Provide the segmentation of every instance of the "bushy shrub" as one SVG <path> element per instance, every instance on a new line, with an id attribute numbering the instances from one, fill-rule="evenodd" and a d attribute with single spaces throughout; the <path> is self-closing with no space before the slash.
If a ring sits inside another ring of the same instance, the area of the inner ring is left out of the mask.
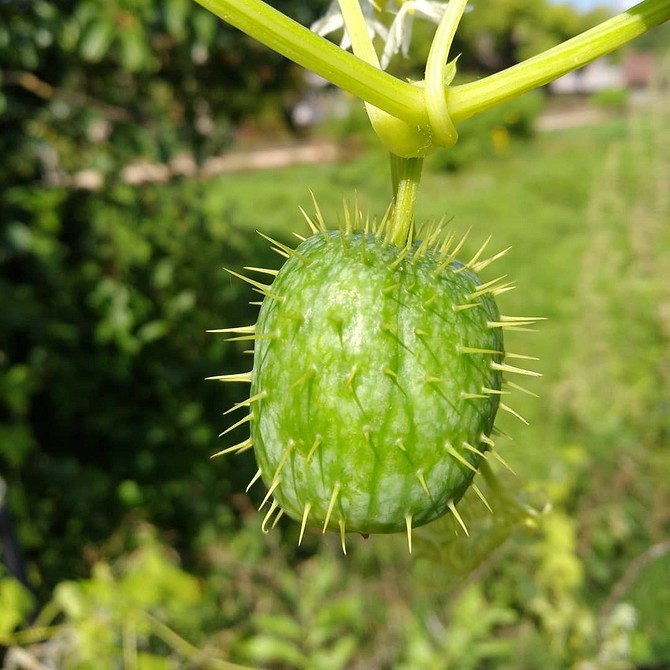
<path id="1" fill-rule="evenodd" d="M 216 449 L 216 435 L 221 426 L 221 414 L 238 398 L 234 390 L 203 379 L 221 370 L 247 369 L 250 363 L 241 359 L 243 346 L 225 345 L 222 337 L 206 333 L 207 329 L 254 322 L 256 309 L 247 305 L 248 293 L 222 269 L 226 266 L 238 269 L 248 257 L 271 265 L 266 242 L 235 224 L 235 214 L 207 182 L 179 182 L 135 188 L 120 183 L 98 193 L 20 186 L 6 191 L 7 220 L 2 237 L 0 292 L 0 469 L 8 483 L 8 503 L 16 516 L 21 540 L 38 573 L 37 581 L 49 586 L 64 574 L 76 574 L 87 546 L 109 536 L 124 515 L 139 510 L 164 529 L 174 532 L 176 546 L 188 547 L 202 524 L 220 524 L 228 492 L 243 489 L 250 476 L 243 464 L 223 460 L 213 468 L 207 457 Z"/>

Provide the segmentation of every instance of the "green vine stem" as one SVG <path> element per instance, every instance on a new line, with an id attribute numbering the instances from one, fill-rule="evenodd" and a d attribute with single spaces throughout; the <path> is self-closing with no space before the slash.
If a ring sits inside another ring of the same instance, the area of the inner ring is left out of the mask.
<path id="1" fill-rule="evenodd" d="M 619 48 L 639 36 L 670 19 L 670 0 L 644 0 L 643 2 L 579 35 L 520 63 L 483 79 L 454 87 L 449 90 L 448 101 L 451 116 L 454 121 L 463 120 L 538 87 L 542 86 Z"/>
<path id="2" fill-rule="evenodd" d="M 260 0 L 194 0 L 208 10 L 282 55 L 323 77 L 332 83 L 393 116 L 411 125 L 429 126 L 429 120 L 423 87 L 403 81 L 371 65 L 312 32 Z M 670 0 L 644 0 L 636 6 L 557 46 L 512 67 L 477 81 L 447 88 L 447 104 L 452 121 L 456 123 L 547 83 L 616 49 L 654 27 L 670 19 Z"/>

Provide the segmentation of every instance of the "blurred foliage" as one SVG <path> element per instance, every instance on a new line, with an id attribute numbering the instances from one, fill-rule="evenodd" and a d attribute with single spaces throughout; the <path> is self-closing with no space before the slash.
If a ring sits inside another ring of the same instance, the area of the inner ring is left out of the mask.
<path id="1" fill-rule="evenodd" d="M 513 65 L 592 27 L 610 15 L 606 7 L 595 8 L 589 11 L 581 11 L 569 2 L 553 2 L 549 0 L 470 0 L 468 7 L 472 10 L 465 14 L 454 39 L 452 53 L 459 54 L 459 71 L 463 73 L 496 71 Z M 428 22 L 416 22 L 410 60 L 393 59 L 392 71 L 421 77 L 430 46 L 430 39 L 435 29 L 434 25 Z"/>
<path id="2" fill-rule="evenodd" d="M 21 540 L 30 557 L 39 557 L 37 580 L 51 587 L 59 575 L 71 573 L 82 557 L 83 544 L 107 538 L 123 515 L 139 509 L 155 522 L 176 532 L 175 543 L 189 546 L 203 523 L 228 525 L 225 501 L 230 492 L 239 490 L 251 474 L 224 461 L 215 469 L 208 461 L 226 404 L 238 399 L 237 390 L 203 382 L 216 360 L 224 371 L 241 367 L 241 349 L 205 332 L 209 328 L 254 322 L 255 311 L 222 267 L 239 268 L 245 257 L 272 264 L 266 244 L 236 229 L 235 212 L 222 210 L 222 203 L 197 182 L 177 182 L 138 189 L 120 183 L 102 193 L 23 187 L 5 190 L 10 215 L 2 235 L 0 298 L 1 401 L 3 413 L 0 459 L 8 487 L 8 502 L 17 517 Z"/>
<path id="3" fill-rule="evenodd" d="M 283 124 L 303 85 L 296 66 L 225 24 L 191 0 L 113 0 L 71 0 L 59 4 L 48 0 L 9 0 L 0 4 L 0 151 L 6 158 L 0 168 L 2 183 L 23 182 L 41 177 L 54 182 L 61 172 L 88 167 L 110 176 L 132 158 L 164 162 L 186 149 L 201 160 L 228 147 L 235 124 L 265 114 L 277 127 Z M 326 1 L 303 3 L 292 0 L 278 0 L 273 4 L 308 24 L 322 11 Z"/>
<path id="4" fill-rule="evenodd" d="M 544 97 L 542 93 L 535 91 L 460 123 L 458 128 L 459 138 L 455 146 L 446 151 L 438 151 L 428 157 L 427 162 L 429 167 L 435 170 L 455 171 L 473 165 L 477 160 L 505 157 L 510 152 L 512 142 L 532 138 L 535 133 L 535 123 L 544 107 Z"/>
<path id="5" fill-rule="evenodd" d="M 500 0 L 494 3 L 483 0 L 471 0 L 472 12 L 464 17 L 454 44 L 454 53 L 463 53 L 464 64 L 474 66 L 478 69 L 498 70 L 524 60 L 558 44 L 593 26 L 608 17 L 607 10 L 601 7 L 588 12 L 581 12 L 568 2 L 559 3 L 546 0 Z"/>
<path id="6" fill-rule="evenodd" d="M 592 104 L 605 110 L 611 110 L 620 111 L 624 110 L 630 102 L 630 91 L 626 88 L 617 88 L 613 89 L 606 89 L 590 96 L 590 100 Z"/>

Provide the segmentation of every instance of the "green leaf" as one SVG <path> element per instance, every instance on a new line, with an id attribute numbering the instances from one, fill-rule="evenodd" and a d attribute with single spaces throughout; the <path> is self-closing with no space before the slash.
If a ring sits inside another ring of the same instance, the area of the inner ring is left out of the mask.
<path id="1" fill-rule="evenodd" d="M 242 646 L 242 652 L 244 656 L 257 663 L 283 662 L 294 668 L 306 668 L 306 660 L 302 652 L 297 645 L 268 635 L 260 634 L 244 642 Z"/>
<path id="2" fill-rule="evenodd" d="M 34 606 L 34 601 L 32 596 L 28 590 L 19 582 L 13 578 L 8 577 L 0 580 L 0 636 L 5 636 L 11 634 L 17 626 L 24 622 L 27 616 Z"/>
<path id="3" fill-rule="evenodd" d="M 153 654 L 140 652 L 137 658 L 137 670 L 169 670 L 174 667 L 170 660 Z"/>
<path id="4" fill-rule="evenodd" d="M 80 43 L 80 53 L 84 59 L 93 62 L 99 62 L 103 58 L 110 48 L 114 40 L 115 34 L 115 28 L 113 23 L 100 19 L 90 23 L 88 27 L 84 33 Z"/>
<path id="5" fill-rule="evenodd" d="M 264 634 L 274 634 L 283 639 L 287 639 L 298 642 L 304 637 L 305 631 L 297 622 L 287 615 L 273 614 L 258 614 L 254 616 L 254 624 L 257 629 L 262 630 Z"/>
<path id="6" fill-rule="evenodd" d="M 185 34 L 186 23 L 192 3 L 187 0 L 168 0 L 165 4 L 164 13 L 165 11 L 165 23 L 169 33 L 177 39 L 181 39 Z"/>

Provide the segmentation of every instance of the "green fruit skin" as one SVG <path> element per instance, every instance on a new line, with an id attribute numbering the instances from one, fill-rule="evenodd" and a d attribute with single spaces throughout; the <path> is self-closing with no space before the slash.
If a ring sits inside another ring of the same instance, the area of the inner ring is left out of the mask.
<path id="1" fill-rule="evenodd" d="M 323 233 L 312 236 L 299 245 L 275 279 L 261 307 L 258 322 L 251 395 L 263 394 L 252 408 L 251 433 L 255 454 L 265 485 L 273 488 L 272 495 L 289 516 L 301 522 L 306 504 L 310 505 L 306 524 L 337 529 L 343 519 L 346 531 L 377 533 L 405 531 L 408 515 L 414 528 L 440 516 L 465 493 L 475 473 L 447 451 L 449 445 L 475 468 L 481 456 L 462 446 L 464 442 L 485 452 L 482 436 L 490 435 L 498 405 L 498 394 L 482 394 L 482 388 L 501 390 L 501 373 L 491 367 L 492 361 L 503 362 L 503 353 L 462 353 L 461 347 L 503 352 L 502 329 L 488 325 L 500 319 L 497 307 L 491 296 L 470 297 L 481 283 L 476 274 L 457 262 L 446 265 L 437 253 L 412 251 L 402 260 L 398 257 L 401 250 L 370 234 Z M 480 394 L 485 397 L 469 398 L 462 394 Z M 473 302 L 473 308 L 454 309 Z"/>

